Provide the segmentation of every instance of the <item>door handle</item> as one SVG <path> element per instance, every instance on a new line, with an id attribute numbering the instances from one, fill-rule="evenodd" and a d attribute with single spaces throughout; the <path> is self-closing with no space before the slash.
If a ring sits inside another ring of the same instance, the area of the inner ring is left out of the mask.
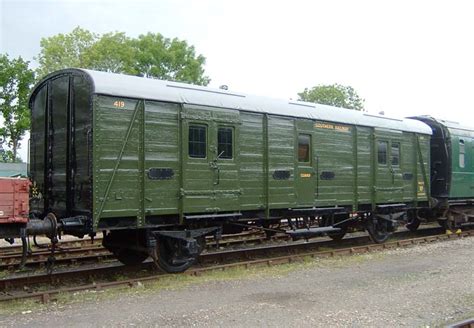
<path id="1" fill-rule="evenodd" d="M 219 166 L 216 161 L 211 161 L 213 162 L 209 162 L 209 165 L 212 170 L 217 173 L 217 178 L 215 182 L 212 184 L 217 185 L 220 183 L 220 170 Z"/>
<path id="2" fill-rule="evenodd" d="M 219 185 L 220 181 L 220 169 L 221 168 L 217 167 L 217 179 L 215 183 L 213 184 L 218 185 Z"/>

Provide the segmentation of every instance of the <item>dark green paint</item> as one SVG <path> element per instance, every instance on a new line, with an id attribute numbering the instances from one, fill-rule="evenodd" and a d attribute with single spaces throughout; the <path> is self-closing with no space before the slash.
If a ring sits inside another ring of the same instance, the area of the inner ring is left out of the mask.
<path id="1" fill-rule="evenodd" d="M 454 127 L 447 127 L 451 152 L 451 165 L 452 169 L 451 184 L 449 195 L 450 198 L 459 198 L 474 197 L 474 130 L 458 129 Z M 464 143 L 464 168 L 460 164 L 460 143 L 461 139 Z"/>
<path id="2" fill-rule="evenodd" d="M 142 227 L 151 225 L 148 219 L 166 216 L 166 223 L 175 217 L 185 224 L 185 217 L 194 214 L 231 213 L 249 211 L 261 211 L 269 218 L 272 210 L 295 208 L 345 206 L 357 209 L 374 207 L 378 203 L 407 203 L 428 200 L 426 193 L 417 193 L 421 181 L 429 191 L 428 167 L 429 151 L 429 136 L 417 136 L 413 133 L 379 129 L 227 109 L 89 94 L 87 84 L 65 75 L 63 85 L 56 88 L 63 91 L 59 101 L 63 107 L 48 104 L 49 93 L 56 92 L 55 87 L 47 86 L 39 91 L 32 116 L 33 132 L 42 130 L 41 126 L 55 124 L 52 158 L 55 164 L 51 191 L 44 190 L 46 197 L 51 193 L 49 208 L 57 213 L 85 214 L 92 215 L 94 230 L 99 230 L 102 222 L 106 221 L 109 228 Z M 32 173 L 40 188 L 45 189 L 46 175 L 41 166 L 51 160 L 44 146 L 47 135 L 34 135 L 32 155 L 35 159 Z M 192 158 L 188 156 L 188 131 L 191 124 L 199 124 L 207 127 L 206 158 Z M 220 127 L 233 128 L 233 157 L 229 159 L 217 158 L 217 132 Z M 311 138 L 310 160 L 304 164 L 298 161 L 298 134 L 308 134 Z M 376 140 L 386 140 L 389 144 L 387 166 L 380 166 L 377 162 Z M 400 143 L 401 154 L 399 168 L 390 165 L 390 146 L 392 142 Z M 174 174 L 168 179 L 150 179 L 147 174 L 151 168 L 171 170 Z M 76 175 L 68 183 L 68 162 L 74 155 L 77 162 Z M 466 164 L 473 164 L 472 139 L 466 140 Z M 75 145 L 67 144 L 67 126 L 75 124 Z M 289 179 L 274 179 L 275 170 L 289 172 Z M 414 175 L 412 180 L 401 179 L 405 172 Z M 75 199 L 69 206 L 66 201 L 70 193 Z M 73 92 L 70 85 L 81 87 Z M 69 107 L 74 115 L 66 113 Z M 76 187 L 68 191 L 68 185 Z M 52 114 L 56 121 L 50 122 Z"/>
<path id="3" fill-rule="evenodd" d="M 137 226 L 144 226 L 144 216 L 178 214 L 182 217 L 198 213 L 214 213 L 262 210 L 269 216 L 270 209 L 277 209 L 320 206 L 351 206 L 355 210 L 364 204 L 393 203 L 412 201 L 417 199 L 417 183 L 402 180 L 403 173 L 420 174 L 417 181 L 424 181 L 418 151 L 417 160 L 413 159 L 413 134 L 362 127 L 346 126 L 346 130 L 316 128 L 315 121 L 241 112 L 226 109 L 121 99 L 127 106 L 119 109 L 112 106 L 116 98 L 100 96 L 96 100 L 94 151 L 95 175 L 96 226 L 99 218 L 133 216 L 137 217 Z M 188 156 L 188 131 L 191 124 L 206 126 L 207 144 L 206 158 L 192 158 Z M 234 128 L 234 153 L 232 159 L 217 159 L 217 129 L 221 126 Z M 298 137 L 301 133 L 311 135 L 311 160 L 306 163 L 298 163 Z M 172 180 L 151 180 L 147 178 L 147 170 L 152 167 L 162 167 L 176 170 Z M 377 163 L 376 144 L 377 140 L 386 140 L 389 144 L 387 165 L 381 166 Z M 390 161 L 390 142 L 400 143 L 401 155 L 399 167 L 392 167 Z M 275 170 L 285 170 L 291 172 L 288 180 L 277 180 L 272 177 Z M 335 178 L 327 180 L 321 179 L 319 175 L 326 171 L 334 172 Z M 420 141 L 420 150 L 426 159 L 429 144 Z M 418 200 L 427 200 L 426 195 Z"/>

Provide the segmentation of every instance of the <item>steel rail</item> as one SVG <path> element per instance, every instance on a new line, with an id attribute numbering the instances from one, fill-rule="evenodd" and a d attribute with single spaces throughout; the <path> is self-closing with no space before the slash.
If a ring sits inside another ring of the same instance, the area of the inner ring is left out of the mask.
<path id="1" fill-rule="evenodd" d="M 324 243 L 319 242 L 320 246 L 310 251 L 298 251 L 293 248 L 301 244 L 287 244 L 286 255 L 281 255 L 268 257 L 268 250 L 278 248 L 283 249 L 281 245 L 238 250 L 203 254 L 199 265 L 198 265 L 181 274 L 190 275 L 200 275 L 206 272 L 239 267 L 266 266 L 300 261 L 306 258 L 319 258 L 357 254 L 410 246 L 474 236 L 473 230 L 450 235 L 442 234 L 393 241 L 382 244 L 369 244 L 361 246 L 354 246 L 322 251 L 320 249 Z M 140 282 L 154 281 L 172 275 L 159 272 L 153 272 L 140 277 L 135 277 L 118 281 L 94 282 L 78 286 L 58 288 L 54 289 L 28 292 L 28 287 L 24 287 L 19 291 L 8 291 L 12 286 L 18 287 L 30 283 L 37 284 L 43 282 L 52 284 L 61 282 L 66 278 L 76 277 L 82 273 L 88 275 L 93 281 L 97 274 L 132 273 L 137 272 L 136 268 L 125 267 L 117 263 L 97 268 L 82 268 L 72 271 L 56 272 L 50 275 L 26 276 L 0 280 L 0 285 L 3 294 L 0 298 L 0 302 L 31 298 L 39 299 L 43 302 L 47 302 L 56 294 L 92 289 L 102 289 L 117 286 L 132 286 Z M 148 262 L 140 268 L 142 273 L 145 268 L 152 268 L 152 263 Z M 224 258 L 231 263 L 210 264 L 223 259 Z M 235 257 L 229 257 L 232 253 L 241 259 L 236 261 Z M 262 258 L 252 258 L 259 254 Z M 354 237 L 358 239 L 363 237 Z"/>
<path id="2" fill-rule="evenodd" d="M 66 248 L 75 248 L 94 245 L 102 245 L 102 237 L 97 237 L 92 240 L 90 239 L 76 239 L 60 240 L 56 247 L 68 249 Z M 4 246 L 0 246 L 0 257 L 10 255 L 21 255 L 22 249 L 22 245 L 6 245 Z M 222 235 L 223 240 L 242 237 L 248 235 L 263 234 L 263 232 L 257 229 L 252 229 L 239 233 Z M 44 252 L 49 245 L 50 244 L 40 243 L 41 248 L 36 247 L 35 245 L 31 245 L 32 252 Z"/>
<path id="3" fill-rule="evenodd" d="M 83 241 L 74 240 L 76 241 L 69 241 L 59 244 L 61 248 L 55 251 L 55 264 L 70 264 L 75 265 L 81 262 L 100 261 L 113 258 L 115 257 L 98 242 L 91 243 L 90 240 Z M 218 244 L 210 239 L 205 246 L 209 249 L 218 246 L 226 246 L 238 244 L 246 245 L 252 243 L 261 243 L 265 242 L 265 236 L 263 232 L 259 231 L 249 231 L 244 233 L 232 235 L 224 235 Z M 2 255 L 0 251 L 0 270 L 14 270 L 20 263 L 22 259 L 22 253 L 17 251 L 4 251 Z M 39 248 L 32 251 L 32 253 L 27 257 L 26 267 L 39 266 L 43 266 L 47 263 L 52 251 L 48 249 Z M 279 239 L 288 239 L 287 236 L 282 235 L 277 237 Z"/>

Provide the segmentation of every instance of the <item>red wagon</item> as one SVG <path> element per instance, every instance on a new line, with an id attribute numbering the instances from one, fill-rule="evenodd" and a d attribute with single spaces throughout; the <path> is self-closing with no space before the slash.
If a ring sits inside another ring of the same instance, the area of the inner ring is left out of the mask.
<path id="1" fill-rule="evenodd" d="M 23 223 L 28 223 L 29 207 L 29 192 L 30 182 L 28 179 L 20 178 L 0 178 L 0 224 Z"/>

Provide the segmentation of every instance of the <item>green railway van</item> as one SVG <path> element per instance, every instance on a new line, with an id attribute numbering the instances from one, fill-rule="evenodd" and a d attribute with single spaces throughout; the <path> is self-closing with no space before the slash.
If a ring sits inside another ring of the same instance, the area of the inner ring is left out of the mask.
<path id="1" fill-rule="evenodd" d="M 202 248 L 203 236 L 232 226 L 239 227 L 253 224 L 272 231 L 283 222 L 290 227 L 289 233 L 295 238 L 326 234 L 338 239 L 356 227 L 367 229 L 376 241 L 382 242 L 413 209 L 429 205 L 430 177 L 430 127 L 418 120 L 406 119 L 401 120 L 317 104 L 271 99 L 229 91 L 145 78 L 78 69 L 67 69 L 50 74 L 35 87 L 30 100 L 32 116 L 30 177 L 41 196 L 32 207 L 38 217 L 53 213 L 65 233 L 80 235 L 105 230 L 104 244 L 124 263 L 142 262 L 154 245 L 159 245 L 160 264 L 168 271 L 181 271 L 189 265 Z M 453 149 L 464 149 L 464 165 L 471 165 L 472 135 L 460 135 L 453 140 Z M 457 172 L 453 180 L 473 178 L 463 174 L 462 162 L 456 162 Z M 473 190 L 460 186 L 449 191 L 460 196 Z"/>
<path id="2" fill-rule="evenodd" d="M 431 127 L 433 134 L 431 140 L 431 194 L 433 201 L 432 207 L 429 212 L 430 216 L 437 217 L 442 225 L 452 229 L 474 220 L 474 211 L 472 210 L 474 201 L 474 129 L 460 124 L 456 122 L 441 120 L 428 116 L 413 117 L 427 124 Z"/>

